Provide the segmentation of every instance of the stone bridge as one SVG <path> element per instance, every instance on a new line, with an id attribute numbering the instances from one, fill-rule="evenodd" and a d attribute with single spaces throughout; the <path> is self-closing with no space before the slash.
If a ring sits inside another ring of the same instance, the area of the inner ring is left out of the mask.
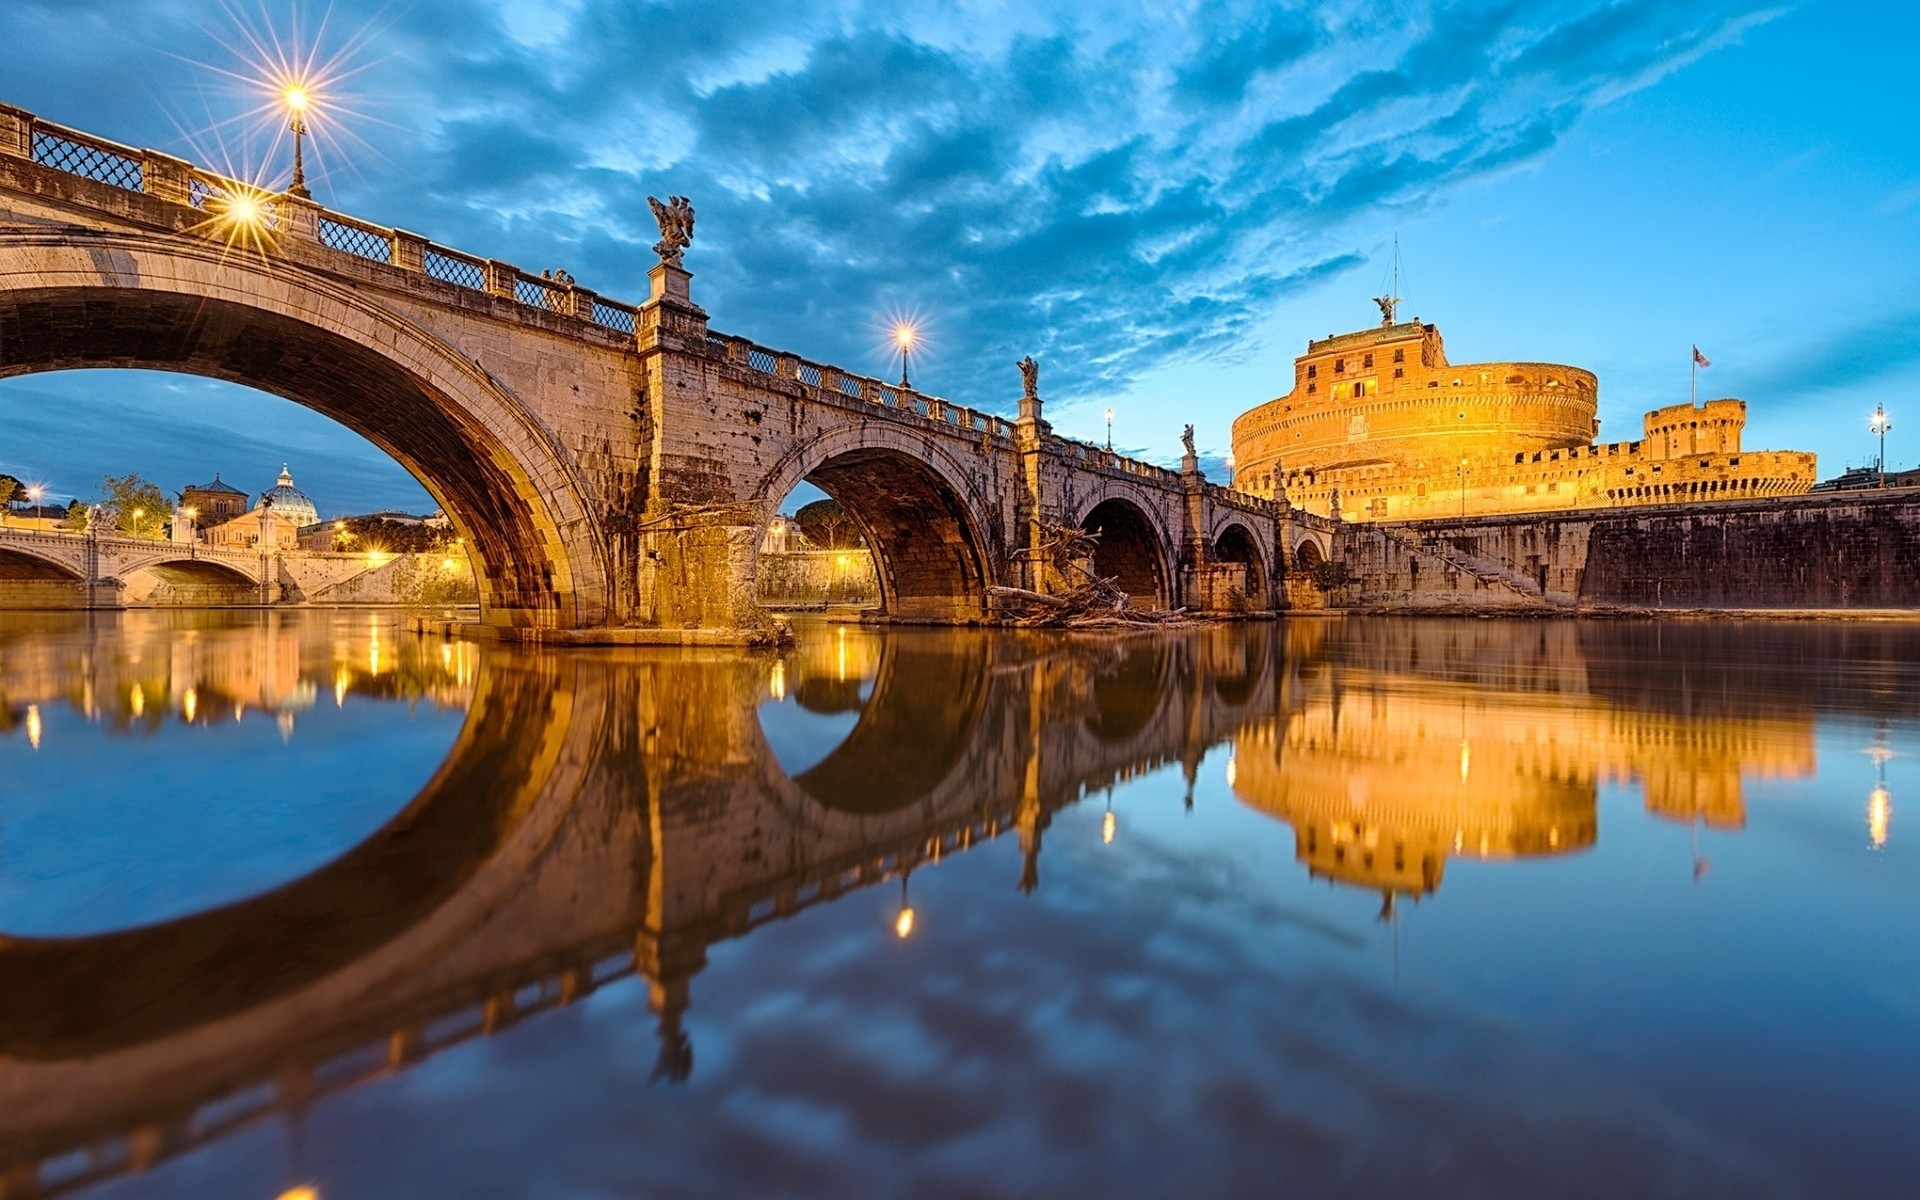
<path id="1" fill-rule="evenodd" d="M 269 603 L 280 595 L 274 556 L 251 551 L 151 539 L 47 532 L 0 527 L 0 597 L 8 608 L 120 607 L 129 579 L 143 573 L 153 577 L 153 583 L 204 601 Z"/>
<path id="2" fill-rule="evenodd" d="M 466 723 L 448 759 L 415 799 L 362 844 L 309 875 L 238 903 L 126 931 L 63 940 L 0 936 L 0 1199 L 63 1195 L 270 1121 L 638 973 L 660 1025 L 659 1073 L 681 1079 L 693 1065 L 682 1021 L 710 946 L 863 888 L 891 882 L 1008 832 L 1020 839 L 1023 865 L 1007 887 L 1037 888 L 1043 838 L 1053 814 L 1118 779 L 1179 763 L 1187 792 L 1206 751 L 1274 718 L 1277 638 L 1256 627 L 1162 636 L 1070 655 L 1054 641 L 918 629 L 870 640 L 872 691 L 853 730 L 824 761 L 793 775 L 776 761 L 756 712 L 771 688 L 796 688 L 803 703 L 837 704 L 834 651 L 775 659 L 626 651 L 480 659 Z M 13 671 L 0 644 L 0 692 L 26 699 L 40 675 L 29 652 Z M 103 679 L 90 691 L 104 697 L 125 692 Z M 130 656 L 94 653 L 89 661 L 107 665 Z"/>
<path id="3" fill-rule="evenodd" d="M 1053 435 L 1032 387 L 1012 421 L 713 331 L 676 253 L 653 268 L 646 301 L 631 306 L 578 287 L 566 273 L 537 275 L 277 193 L 268 194 L 156 152 L 128 148 L 0 105 L 0 377 L 67 368 L 116 366 L 178 371 L 257 387 L 327 414 L 392 454 L 432 492 L 477 554 L 484 621 L 527 630 L 644 627 L 746 629 L 764 622 L 752 585 L 762 532 L 780 502 L 803 479 L 821 487 L 853 513 L 877 556 L 882 612 L 899 619 L 953 622 L 992 619 L 994 584 L 1048 591 L 1059 583 L 1040 553 L 1047 524 L 1099 530 L 1094 567 L 1148 603 L 1213 610 L 1277 608 L 1285 541 L 1276 504 L 1205 482 L 1191 454 L 1177 472 Z"/>

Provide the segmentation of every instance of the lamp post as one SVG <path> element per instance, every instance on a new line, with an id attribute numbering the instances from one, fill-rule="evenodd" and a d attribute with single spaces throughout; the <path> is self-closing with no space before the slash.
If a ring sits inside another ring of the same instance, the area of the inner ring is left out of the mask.
<path id="1" fill-rule="evenodd" d="M 1113 448 L 1112 441 L 1112 428 L 1114 416 L 1114 410 L 1110 407 L 1106 409 L 1104 414 L 1106 423 L 1106 449 L 1110 454 Z"/>
<path id="2" fill-rule="evenodd" d="M 1891 422 L 1885 413 L 1883 404 L 1876 404 L 1876 410 L 1869 424 L 1870 430 L 1876 434 L 1879 440 L 1878 468 L 1879 476 L 1879 488 L 1886 488 L 1885 439 L 1887 431 L 1891 428 Z"/>
<path id="3" fill-rule="evenodd" d="M 909 374 L 909 366 L 910 354 L 917 340 L 917 328 L 913 324 L 904 322 L 897 325 L 894 330 L 894 339 L 902 359 L 902 370 L 899 387 L 904 390 L 910 389 Z"/>
<path id="4" fill-rule="evenodd" d="M 289 112 L 289 129 L 294 137 L 294 162 L 292 179 L 288 191 L 289 195 L 303 199 L 311 199 L 311 193 L 305 182 L 303 156 L 303 139 L 307 132 L 306 115 L 309 105 L 309 95 L 303 87 L 294 84 L 284 90 L 284 100 Z"/>

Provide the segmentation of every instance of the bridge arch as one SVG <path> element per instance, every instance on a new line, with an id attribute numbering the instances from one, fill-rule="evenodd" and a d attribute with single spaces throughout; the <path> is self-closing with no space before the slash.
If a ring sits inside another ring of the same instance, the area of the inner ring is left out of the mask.
<path id="1" fill-rule="evenodd" d="M 874 556 L 883 613 L 900 618 L 951 621 L 979 620 L 988 614 L 986 586 L 998 577 L 998 541 L 973 477 L 945 450 L 908 430 L 873 423 L 835 428 L 795 449 L 779 462 L 754 492 L 758 529 L 765 530 L 780 502 L 801 482 L 810 482 L 829 494 L 854 518 Z M 755 538 L 752 561 L 757 575 L 760 538 Z"/>
<path id="2" fill-rule="evenodd" d="M 251 570 L 233 563 L 180 555 L 176 553 L 148 557 L 136 563 L 118 565 L 117 571 L 120 581 L 126 588 L 126 599 L 135 603 L 160 603 L 211 606 L 258 603 L 261 599 L 261 578 L 257 567 Z"/>
<path id="3" fill-rule="evenodd" d="M 1106 490 L 1086 507 L 1078 525 L 1101 536 L 1093 556 L 1092 569 L 1102 578 L 1116 578 L 1118 587 L 1129 594 L 1136 606 L 1171 608 L 1176 598 L 1171 567 L 1172 541 L 1162 523 L 1153 514 L 1153 506 L 1122 492 Z"/>
<path id="4" fill-rule="evenodd" d="M 320 412 L 367 438 L 412 472 L 448 513 L 480 560 L 482 616 L 491 623 L 572 626 L 605 623 L 612 607 L 606 550 L 587 495 L 564 448 L 516 396 L 466 352 L 358 292 L 276 259 L 271 271 L 215 243 L 160 234 L 62 229 L 10 233 L 0 238 L 0 378 L 64 369 L 114 367 L 163 370 L 218 379 L 266 391 Z"/>
<path id="5" fill-rule="evenodd" d="M 19 545 L 0 542 L 0 609 L 65 608 L 84 607 L 86 594 L 84 569 L 78 565 Z"/>
<path id="6" fill-rule="evenodd" d="M 1259 611 L 1272 606 L 1270 582 L 1271 576 L 1260 542 L 1245 522 L 1229 519 L 1215 532 L 1210 553 L 1216 562 L 1239 564 L 1245 568 L 1245 594 L 1248 606 Z"/>

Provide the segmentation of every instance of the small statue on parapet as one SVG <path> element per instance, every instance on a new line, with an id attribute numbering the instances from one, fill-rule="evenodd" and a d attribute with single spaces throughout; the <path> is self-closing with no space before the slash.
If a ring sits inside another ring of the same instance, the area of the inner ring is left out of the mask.
<path id="1" fill-rule="evenodd" d="M 1018 361 L 1018 366 L 1023 378 L 1023 396 L 1029 398 L 1038 398 L 1037 388 L 1040 365 L 1029 355 Z"/>
<path id="2" fill-rule="evenodd" d="M 695 211 L 687 196 L 670 196 L 667 203 L 649 195 L 648 199 L 663 239 L 653 247 L 660 260 L 667 265 L 678 268 L 683 267 L 683 254 L 692 242 L 695 220 Z"/>
<path id="3" fill-rule="evenodd" d="M 1396 312 L 1399 298 L 1389 296 L 1373 297 L 1373 302 L 1380 308 L 1382 316 L 1382 327 L 1390 327 L 1396 323 Z"/>
<path id="4" fill-rule="evenodd" d="M 1197 453 L 1195 446 L 1195 427 L 1191 424 L 1186 424 L 1181 435 L 1181 439 L 1187 457 L 1195 457 Z"/>

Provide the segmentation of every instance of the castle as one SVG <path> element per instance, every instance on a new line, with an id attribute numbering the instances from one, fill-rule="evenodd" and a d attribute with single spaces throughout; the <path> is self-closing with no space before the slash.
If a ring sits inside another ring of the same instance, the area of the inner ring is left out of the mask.
<path id="1" fill-rule="evenodd" d="M 1296 361 L 1292 391 L 1242 414 L 1233 424 L 1234 487 L 1265 497 L 1287 500 L 1311 512 L 1354 520 L 1406 520 L 1798 495 L 1815 482 L 1815 454 L 1789 451 L 1742 452 L 1745 402 L 1731 398 L 1675 405 L 1646 413 L 1640 441 L 1597 443 L 1597 378 L 1589 370 L 1529 361 L 1450 365 L 1436 325 L 1396 320 L 1391 303 L 1381 303 L 1385 318 L 1381 327 L 1314 340 Z"/>

